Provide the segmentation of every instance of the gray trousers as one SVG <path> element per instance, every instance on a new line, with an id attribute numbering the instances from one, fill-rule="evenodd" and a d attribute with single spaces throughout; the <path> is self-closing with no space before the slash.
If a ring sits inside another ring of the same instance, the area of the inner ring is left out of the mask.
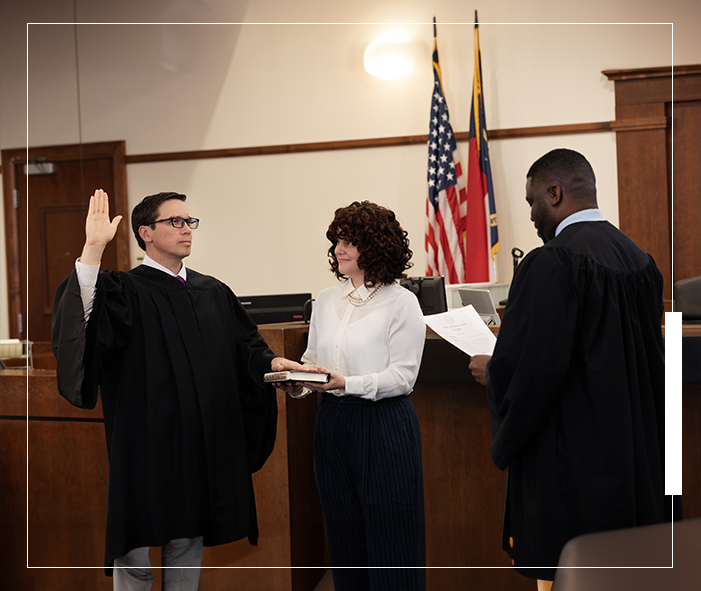
<path id="1" fill-rule="evenodd" d="M 162 564 L 163 568 L 162 587 L 163 591 L 197 591 L 199 586 L 200 572 L 203 559 L 203 537 L 178 539 L 172 540 L 162 548 Z M 113 579 L 114 591 L 150 591 L 153 583 L 153 575 L 150 562 L 149 547 L 143 547 L 132 550 L 125 556 L 114 561 Z"/>

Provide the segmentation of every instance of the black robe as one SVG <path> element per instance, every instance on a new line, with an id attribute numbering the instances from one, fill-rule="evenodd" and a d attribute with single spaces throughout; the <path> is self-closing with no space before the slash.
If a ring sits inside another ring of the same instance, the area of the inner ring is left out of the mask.
<path id="1" fill-rule="evenodd" d="M 565 228 L 555 239 L 529 253 L 520 264 L 513 281 L 494 353 L 488 367 L 487 392 L 493 418 L 492 460 L 499 469 L 509 468 L 503 546 L 518 567 L 556 567 L 561 549 L 568 540 L 580 534 L 664 522 L 664 350 L 661 326 L 663 307 L 663 279 L 652 258 L 608 222 L 579 222 Z M 553 580 L 554 570 L 519 570 L 529 577 Z"/>
<path id="2" fill-rule="evenodd" d="M 248 538 L 255 545 L 258 531 L 251 473 L 261 468 L 273 448 L 276 433 L 277 407 L 275 390 L 261 381 L 274 355 L 231 290 L 220 281 L 188 269 L 187 285 L 159 270 L 142 265 L 129 272 L 104 271 L 99 274 L 95 304 L 86 327 L 75 270 L 56 290 L 51 343 L 57 359 L 58 390 L 69 402 L 81 408 L 94 409 L 100 388 L 110 469 L 105 561 L 107 575 L 116 559 L 137 547 L 162 546 L 172 539 L 203 536 L 206 547 Z"/>

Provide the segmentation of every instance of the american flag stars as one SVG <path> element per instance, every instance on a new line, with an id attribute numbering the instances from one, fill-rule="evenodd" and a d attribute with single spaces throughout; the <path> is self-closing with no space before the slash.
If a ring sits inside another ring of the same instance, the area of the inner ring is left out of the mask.
<path id="1" fill-rule="evenodd" d="M 432 111 L 435 113 L 431 120 L 429 135 L 429 153 L 428 186 L 436 191 L 444 190 L 446 186 L 456 182 L 455 167 L 452 153 L 457 148 L 449 121 L 449 116 L 446 102 L 440 91 L 440 82 L 436 79 L 436 90 L 433 95 Z M 432 201 L 436 198 L 431 195 Z"/>
<path id="2" fill-rule="evenodd" d="M 437 49 L 434 49 L 434 91 L 432 95 L 431 114 L 428 139 L 427 210 L 426 247 L 428 257 L 427 276 L 444 276 L 447 283 L 457 283 L 464 281 L 464 233 L 466 209 L 466 193 L 457 151 L 457 146 L 449 119 L 447 104 L 443 95 L 438 63 Z"/>

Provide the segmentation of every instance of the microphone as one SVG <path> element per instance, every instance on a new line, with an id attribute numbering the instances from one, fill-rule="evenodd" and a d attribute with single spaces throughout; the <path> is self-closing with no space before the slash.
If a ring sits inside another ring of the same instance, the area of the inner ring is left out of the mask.
<path id="1" fill-rule="evenodd" d="M 515 274 L 521 258 L 524 256 L 524 252 L 520 248 L 514 247 L 511 251 L 513 262 L 513 273 L 512 280 Z M 507 298 L 500 301 L 499 304 L 500 306 L 504 306 L 508 303 L 508 298 Z"/>
<path id="2" fill-rule="evenodd" d="M 524 252 L 520 249 L 516 247 L 512 248 L 511 253 L 513 260 L 513 266 L 514 274 L 521 258 L 524 256 Z"/>

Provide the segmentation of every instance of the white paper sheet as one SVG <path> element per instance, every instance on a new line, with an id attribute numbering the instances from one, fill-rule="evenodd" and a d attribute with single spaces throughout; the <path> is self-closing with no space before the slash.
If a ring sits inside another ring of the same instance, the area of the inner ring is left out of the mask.
<path id="1" fill-rule="evenodd" d="M 472 305 L 442 313 L 424 316 L 425 323 L 440 336 L 470 356 L 479 355 L 492 355 L 496 341 L 496 337 L 481 318 Z"/>

